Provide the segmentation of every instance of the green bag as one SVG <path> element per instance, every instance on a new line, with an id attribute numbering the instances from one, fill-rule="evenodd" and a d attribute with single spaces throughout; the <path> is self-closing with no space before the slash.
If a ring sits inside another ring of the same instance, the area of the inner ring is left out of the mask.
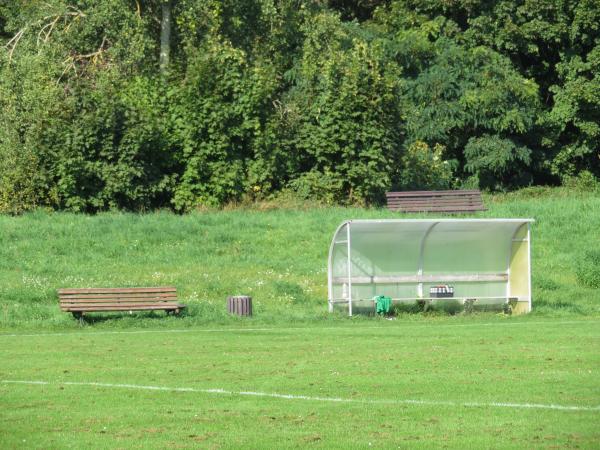
<path id="1" fill-rule="evenodd" d="M 391 298 L 383 295 L 379 295 L 374 297 L 373 300 L 375 300 L 376 304 L 376 313 L 379 314 L 387 314 L 390 312 L 391 306 Z"/>

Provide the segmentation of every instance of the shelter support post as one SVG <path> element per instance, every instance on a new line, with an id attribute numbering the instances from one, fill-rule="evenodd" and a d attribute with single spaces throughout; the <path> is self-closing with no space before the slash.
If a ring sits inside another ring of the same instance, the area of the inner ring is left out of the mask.
<path id="1" fill-rule="evenodd" d="M 433 229 L 439 222 L 434 222 L 428 227 L 423 236 L 421 240 L 420 247 L 419 259 L 418 274 L 419 277 L 423 275 L 424 255 L 425 246 L 427 238 Z M 419 281 L 417 288 L 417 295 L 419 298 L 423 298 L 423 283 Z"/>
<path id="2" fill-rule="evenodd" d="M 352 281 L 351 276 L 352 278 L 351 253 L 351 241 L 350 224 L 348 221 L 346 230 L 347 232 L 347 262 L 348 284 L 348 306 L 349 316 L 352 316 Z"/>
<path id="3" fill-rule="evenodd" d="M 514 234 L 510 243 L 510 247 L 508 273 L 506 300 L 510 307 L 512 313 L 519 314 L 527 313 L 531 311 L 531 268 L 530 245 L 530 224 L 527 223 L 517 229 Z"/>
<path id="4" fill-rule="evenodd" d="M 527 252 L 528 274 L 528 308 L 527 312 L 530 312 L 532 308 L 532 297 L 531 274 L 531 224 L 527 222 Z"/>

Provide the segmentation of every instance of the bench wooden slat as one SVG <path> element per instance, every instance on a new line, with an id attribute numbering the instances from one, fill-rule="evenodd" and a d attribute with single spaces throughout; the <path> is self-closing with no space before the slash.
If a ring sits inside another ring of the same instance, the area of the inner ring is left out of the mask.
<path id="1" fill-rule="evenodd" d="M 468 204 L 445 204 L 439 205 L 428 203 L 422 203 L 420 204 L 396 205 L 393 204 L 388 206 L 389 209 L 417 209 L 417 210 L 425 208 L 447 209 L 458 208 L 465 208 L 463 207 L 472 208 L 478 208 L 480 209 L 484 206 L 481 204 L 474 204 L 476 203 Z"/>
<path id="2" fill-rule="evenodd" d="M 467 206 L 463 207 L 448 207 L 444 208 L 438 207 L 427 209 L 423 207 L 411 208 L 402 208 L 394 209 L 390 208 L 391 211 L 404 212 L 464 212 L 470 212 L 481 211 L 482 209 L 478 207 L 470 207 Z"/>
<path id="3" fill-rule="evenodd" d="M 392 201 L 395 200 L 402 201 L 411 199 L 418 200 L 425 200 L 433 198 L 439 200 L 462 200 L 476 198 L 481 198 L 481 195 L 479 194 L 457 195 L 459 194 L 451 195 L 437 195 L 433 194 L 428 196 L 420 195 L 417 196 L 413 195 L 407 195 L 399 197 L 391 196 L 387 196 L 388 200 Z"/>
<path id="4" fill-rule="evenodd" d="M 412 199 L 408 199 L 410 200 L 402 201 L 390 200 L 387 204 L 396 204 L 400 205 L 409 204 L 434 204 L 445 205 L 460 204 L 479 203 L 483 202 L 479 199 L 454 200 L 437 201 L 434 199 L 422 199 L 418 200 Z"/>
<path id="5" fill-rule="evenodd" d="M 427 196 L 423 195 L 415 195 L 393 196 L 389 195 L 386 197 L 390 200 L 396 200 L 401 201 L 411 199 L 419 200 L 426 199 L 434 198 L 439 200 L 448 199 L 450 200 L 455 199 L 464 200 L 462 199 L 477 198 L 481 198 L 481 194 L 471 193 L 465 195 L 461 194 L 443 195 L 432 194 Z"/>
<path id="6" fill-rule="evenodd" d="M 393 198 L 388 200 L 388 204 L 393 203 L 399 204 L 422 203 L 450 204 L 457 203 L 462 203 L 475 202 L 482 203 L 482 199 L 477 197 L 468 197 L 462 198 L 450 197 L 430 198 L 420 197 L 416 198 L 410 197 L 406 197 L 404 198 Z"/>
<path id="7" fill-rule="evenodd" d="M 73 305 L 101 304 L 99 305 L 122 304 L 124 303 L 129 304 L 160 304 L 177 302 L 177 298 L 172 298 L 170 299 L 116 299 L 108 299 L 104 300 L 100 299 L 90 300 L 85 299 L 81 300 L 70 300 L 60 299 L 60 305 L 66 305 L 68 304 Z"/>
<path id="8" fill-rule="evenodd" d="M 123 295 L 119 294 L 105 295 L 94 295 L 96 294 L 88 296 L 78 295 L 69 296 L 59 295 L 60 299 L 77 301 L 94 300 L 110 300 L 119 299 L 130 300 L 134 301 L 137 299 L 143 300 L 152 299 L 160 300 L 169 299 L 175 299 L 178 297 L 173 294 L 147 295 L 139 295 L 127 294 Z"/>
<path id="9" fill-rule="evenodd" d="M 78 306 L 90 306 L 95 305 L 108 306 L 131 305 L 168 305 L 173 303 L 177 303 L 177 299 L 168 300 L 159 302 L 149 301 L 148 300 L 141 302 L 125 302 L 127 301 L 119 302 L 67 302 L 61 301 L 60 304 L 61 307 Z"/>
<path id="10" fill-rule="evenodd" d="M 393 197 L 421 197 L 444 196 L 456 196 L 477 195 L 481 196 L 481 192 L 478 190 L 439 190 L 437 191 L 399 191 L 387 192 L 386 195 L 388 198 Z"/>
<path id="11" fill-rule="evenodd" d="M 93 309 L 102 308 L 106 309 L 116 307 L 122 307 L 128 309 L 134 309 L 140 307 L 151 307 L 155 306 L 168 307 L 177 307 L 180 305 L 176 302 L 169 302 L 167 303 L 163 303 L 159 305 L 155 303 L 138 303 L 134 304 L 128 303 L 98 304 L 61 304 L 61 308 L 65 309 L 78 308 L 84 308 Z"/>
<path id="12" fill-rule="evenodd" d="M 486 209 L 481 198 L 481 192 L 477 190 L 449 190 L 447 191 L 414 191 L 392 192 L 386 193 L 388 209 L 393 211 L 410 212 L 466 212 L 483 211 Z"/>
<path id="13" fill-rule="evenodd" d="M 432 205 L 448 206 L 470 204 L 476 204 L 480 205 L 484 204 L 480 200 L 472 199 L 474 200 L 464 201 L 449 200 L 444 201 L 426 200 L 409 200 L 401 202 L 390 201 L 387 205 L 404 205 L 408 206 L 413 205 L 413 206 Z"/>
<path id="14" fill-rule="evenodd" d="M 80 288 L 76 289 L 72 288 L 59 289 L 58 292 L 60 294 L 94 294 L 94 293 L 98 294 L 123 293 L 150 293 L 157 292 L 155 293 L 168 292 L 176 292 L 176 287 L 147 287 L 145 288 Z"/>

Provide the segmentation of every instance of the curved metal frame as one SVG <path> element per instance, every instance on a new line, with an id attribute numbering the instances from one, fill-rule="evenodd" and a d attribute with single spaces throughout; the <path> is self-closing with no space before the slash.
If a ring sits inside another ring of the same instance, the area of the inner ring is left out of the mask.
<path id="1" fill-rule="evenodd" d="M 337 242 L 336 240 L 340 231 L 344 226 L 349 225 L 349 221 L 345 221 L 339 225 L 334 234 L 330 246 L 328 258 L 328 305 L 329 312 L 333 312 L 333 266 L 332 262 L 334 246 L 338 243 L 343 243 L 341 242 Z"/>

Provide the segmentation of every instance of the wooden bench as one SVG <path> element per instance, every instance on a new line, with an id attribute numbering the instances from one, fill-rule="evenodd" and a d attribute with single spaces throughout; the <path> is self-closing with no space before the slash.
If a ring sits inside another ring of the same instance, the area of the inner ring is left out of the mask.
<path id="1" fill-rule="evenodd" d="M 72 312 L 74 317 L 81 318 L 85 313 L 92 312 L 117 311 L 139 311 L 162 310 L 168 313 L 178 313 L 187 306 L 178 303 L 176 289 L 175 287 L 144 287 L 142 288 L 109 288 L 59 289 L 58 293 L 61 311 Z"/>
<path id="2" fill-rule="evenodd" d="M 480 190 L 445 190 L 443 191 L 413 191 L 391 192 L 386 192 L 387 203 L 388 209 L 393 211 L 410 212 L 440 212 L 455 213 L 479 211 L 485 211 Z"/>

